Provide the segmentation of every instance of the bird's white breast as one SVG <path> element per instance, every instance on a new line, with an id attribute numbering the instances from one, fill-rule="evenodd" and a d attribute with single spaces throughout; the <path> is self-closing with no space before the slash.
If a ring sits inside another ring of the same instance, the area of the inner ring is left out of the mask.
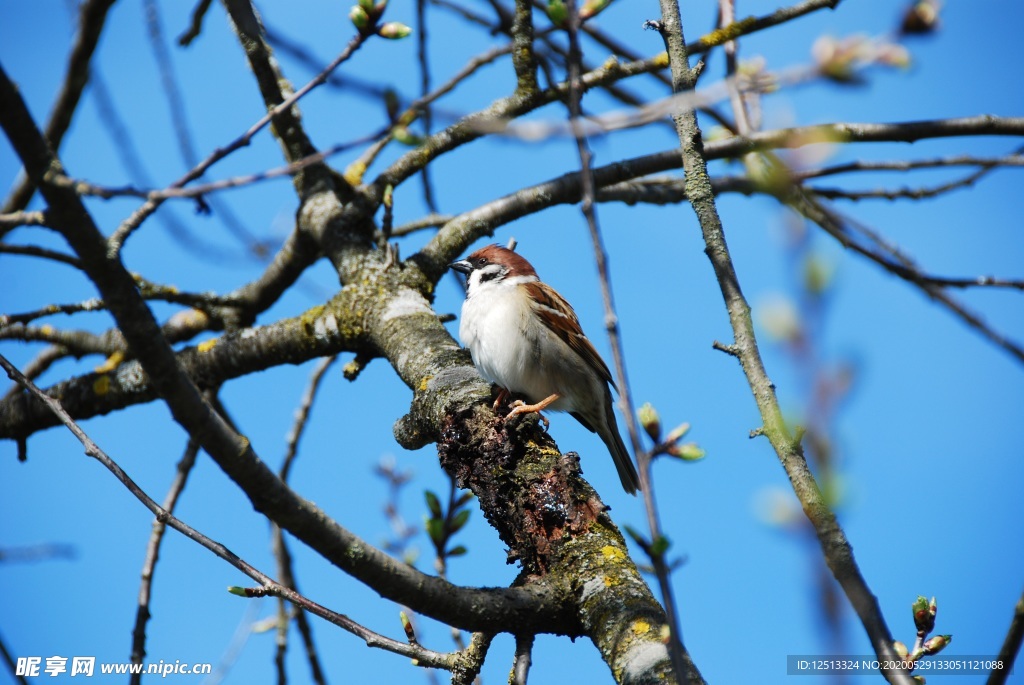
<path id="1" fill-rule="evenodd" d="M 516 284 L 531 281 L 536 277 L 513 277 L 496 282 L 486 281 L 473 283 L 463 305 L 460 326 L 460 338 L 471 353 L 475 365 L 483 377 L 513 392 L 525 395 L 530 402 L 537 402 L 557 392 L 564 398 L 549 408 L 558 411 L 572 411 L 576 406 L 574 389 L 579 387 L 580 375 L 587 376 L 581 359 L 537 318 L 527 294 Z"/>

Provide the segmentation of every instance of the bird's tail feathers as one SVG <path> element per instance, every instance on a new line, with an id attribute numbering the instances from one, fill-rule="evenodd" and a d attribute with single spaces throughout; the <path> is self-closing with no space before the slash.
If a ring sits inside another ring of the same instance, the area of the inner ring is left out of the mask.
<path id="1" fill-rule="evenodd" d="M 610 451 L 623 487 L 628 494 L 635 495 L 640 488 L 639 476 L 633 462 L 632 458 L 623 442 L 613 419 L 610 423 L 607 436 L 604 431 L 600 431 L 600 436 Z"/>

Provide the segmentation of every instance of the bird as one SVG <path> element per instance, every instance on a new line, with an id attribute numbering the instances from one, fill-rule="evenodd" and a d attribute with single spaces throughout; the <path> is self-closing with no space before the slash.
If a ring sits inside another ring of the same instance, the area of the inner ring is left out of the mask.
<path id="1" fill-rule="evenodd" d="M 459 335 L 480 375 L 500 388 L 494 410 L 511 394 L 523 395 L 527 400 L 514 400 L 506 421 L 517 415 L 545 410 L 568 412 L 590 431 L 597 433 L 611 454 L 624 490 L 634 496 L 640 488 L 639 476 L 620 435 L 613 410 L 611 388 L 617 389 L 607 366 L 583 332 L 573 308 L 554 288 L 540 280 L 533 266 L 517 252 L 498 245 L 490 245 L 475 251 L 464 259 L 450 263 L 449 268 L 467 276 L 466 298 L 461 309 Z"/>

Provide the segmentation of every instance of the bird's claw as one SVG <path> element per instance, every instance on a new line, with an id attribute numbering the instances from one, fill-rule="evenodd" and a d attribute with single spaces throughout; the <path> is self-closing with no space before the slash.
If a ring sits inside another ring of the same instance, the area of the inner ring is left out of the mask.
<path id="1" fill-rule="evenodd" d="M 539 419 L 544 424 L 544 430 L 547 431 L 549 427 L 549 421 L 541 412 L 536 405 L 528 405 L 522 400 L 515 400 L 511 405 L 511 410 L 504 420 L 507 421 L 518 415 L 528 413 L 536 413 Z"/>

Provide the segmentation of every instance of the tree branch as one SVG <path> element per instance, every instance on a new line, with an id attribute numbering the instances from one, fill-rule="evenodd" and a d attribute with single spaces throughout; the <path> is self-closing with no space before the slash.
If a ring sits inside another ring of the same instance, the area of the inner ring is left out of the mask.
<path id="1" fill-rule="evenodd" d="M 520 589 L 460 589 L 395 561 L 329 519 L 322 511 L 287 488 L 258 458 L 248 440 L 236 433 L 203 399 L 200 391 L 180 366 L 117 253 L 108 255 L 107 244 L 75 193 L 45 182 L 48 169 L 62 174 L 61 166 L 37 130 L 16 88 L 0 67 L 0 123 L 32 178 L 41 181 L 40 189 L 54 214 L 56 224 L 77 254 L 93 283 L 97 286 L 132 350 L 159 396 L 164 399 L 174 417 L 251 499 L 255 507 L 342 569 L 396 602 L 402 602 L 425 614 L 471 630 L 502 630 L 502 626 L 535 624 L 555 630 L 569 631 L 572 624 L 550 600 L 550 591 L 538 586 Z"/>
<path id="2" fill-rule="evenodd" d="M 758 349 L 749 307 L 742 293 L 726 242 L 707 171 L 702 137 L 694 110 L 687 110 L 674 116 L 681 146 L 687 196 L 699 220 L 709 258 L 721 289 L 735 338 L 734 349 L 749 383 L 762 418 L 764 435 L 769 439 L 789 477 L 795 492 L 816 532 L 827 563 L 860 617 L 877 655 L 882 661 L 898 659 L 892 647 L 893 640 L 876 601 L 853 559 L 852 549 L 836 519 L 824 500 L 804 457 L 799 442 L 789 434 L 771 382 L 765 369 Z M 677 0 L 660 0 L 663 20 L 657 27 L 664 40 L 668 51 L 675 93 L 693 89 L 694 75 L 689 66 Z M 887 669 L 882 672 L 890 682 L 909 685 L 912 681 L 904 671 Z"/>
<path id="3" fill-rule="evenodd" d="M 90 64 L 104 27 L 107 14 L 115 0 L 88 0 L 81 5 L 79 12 L 78 31 L 69 57 L 63 84 L 51 111 L 49 120 L 44 131 L 45 138 L 54 150 L 58 150 L 71 122 L 89 78 Z M 5 214 L 24 209 L 28 205 L 36 186 L 29 174 L 21 178 L 18 184 L 8 197 L 0 213 Z M 0 236 L 6 231 L 0 225 Z"/>

